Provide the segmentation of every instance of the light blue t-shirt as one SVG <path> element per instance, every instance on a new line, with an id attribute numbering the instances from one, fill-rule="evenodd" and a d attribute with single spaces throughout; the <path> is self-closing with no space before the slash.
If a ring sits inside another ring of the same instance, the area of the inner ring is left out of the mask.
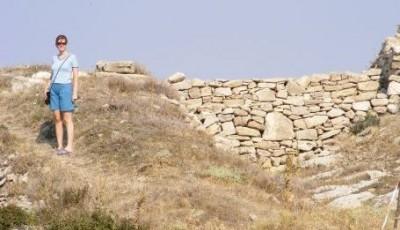
<path id="1" fill-rule="evenodd" d="M 54 77 L 56 77 L 54 83 L 67 84 L 71 83 L 72 81 L 72 68 L 78 68 L 78 62 L 76 56 L 73 54 L 69 54 L 69 56 L 58 72 L 57 76 L 55 76 L 60 66 L 64 61 L 65 59 L 60 60 L 58 56 L 53 56 L 52 71 L 52 82 Z"/>

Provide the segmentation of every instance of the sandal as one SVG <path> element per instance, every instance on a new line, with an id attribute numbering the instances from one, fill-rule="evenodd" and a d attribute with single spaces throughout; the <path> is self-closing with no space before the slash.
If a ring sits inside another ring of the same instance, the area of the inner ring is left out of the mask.
<path id="1" fill-rule="evenodd" d="M 64 151 L 64 149 L 63 148 L 59 149 L 57 149 L 59 148 L 55 149 L 55 153 L 58 155 L 61 155 Z"/>
<path id="2" fill-rule="evenodd" d="M 64 149 L 65 154 L 68 155 L 72 154 L 72 151 L 67 151 L 69 150 Z"/>
<path id="3" fill-rule="evenodd" d="M 69 152 L 64 149 L 57 149 L 57 155 L 61 156 L 63 155 L 67 155 L 71 152 Z"/>

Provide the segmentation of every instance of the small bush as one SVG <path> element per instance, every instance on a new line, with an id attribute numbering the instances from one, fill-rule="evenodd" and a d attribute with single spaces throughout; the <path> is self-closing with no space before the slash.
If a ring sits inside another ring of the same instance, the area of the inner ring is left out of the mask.
<path id="1" fill-rule="evenodd" d="M 368 127 L 374 126 L 378 126 L 379 124 L 379 117 L 370 113 L 368 113 L 365 118 L 366 119 L 358 121 L 350 127 L 350 131 L 354 134 L 357 134 L 361 132 L 367 128 Z"/>
<path id="2" fill-rule="evenodd" d="M 76 212 L 68 216 L 53 218 L 48 225 L 46 229 L 51 230 L 142 230 L 149 229 L 145 226 L 138 226 L 126 219 L 117 219 L 113 218 L 110 214 L 101 210 L 97 210 L 91 213 L 85 212 L 78 213 Z"/>
<path id="3" fill-rule="evenodd" d="M 68 188 L 64 189 L 64 190 L 61 197 L 62 197 L 62 205 L 65 207 L 67 207 L 79 205 L 83 203 L 88 194 L 88 186 L 84 186 L 84 187 L 76 189 L 77 188 Z"/>
<path id="4" fill-rule="evenodd" d="M 3 125 L 0 125 L 0 154 L 8 154 L 13 152 L 12 148 L 16 140 L 15 136 L 11 135 L 7 127 Z"/>
<path id="5" fill-rule="evenodd" d="M 12 205 L 0 208 L 0 229 L 5 230 L 11 229 L 12 228 L 19 227 L 23 225 L 27 225 L 31 223 L 32 219 L 30 215 L 27 212 L 20 208 Z"/>
<path id="6" fill-rule="evenodd" d="M 222 166 L 212 166 L 208 168 L 204 174 L 204 176 L 209 176 L 218 180 L 224 181 L 225 182 L 229 182 L 238 183 L 243 182 L 244 179 L 240 173 L 235 170 L 230 169 Z"/>
<path id="7" fill-rule="evenodd" d="M 11 88 L 12 84 L 11 86 L 11 77 L 1 76 L 0 76 L 0 89 L 7 89 Z"/>

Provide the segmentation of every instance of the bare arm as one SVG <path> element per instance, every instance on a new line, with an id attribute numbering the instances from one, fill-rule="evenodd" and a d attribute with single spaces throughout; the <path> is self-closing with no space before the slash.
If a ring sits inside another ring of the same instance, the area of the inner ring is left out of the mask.
<path id="1" fill-rule="evenodd" d="M 77 68 L 73 68 L 73 100 L 74 100 L 78 99 L 78 79 L 79 69 Z"/>

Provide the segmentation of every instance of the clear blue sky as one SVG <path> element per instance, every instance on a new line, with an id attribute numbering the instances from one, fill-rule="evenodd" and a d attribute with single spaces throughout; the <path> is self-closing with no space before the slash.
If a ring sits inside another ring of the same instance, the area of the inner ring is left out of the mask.
<path id="1" fill-rule="evenodd" d="M 92 69 L 97 60 L 104 59 L 108 60 L 131 59 L 144 64 L 159 78 L 163 78 L 177 71 L 185 72 L 188 76 L 206 79 L 221 78 L 278 77 L 292 77 L 315 73 L 335 71 L 360 71 L 366 68 L 378 52 L 385 37 L 393 35 L 400 20 L 400 0 L 255 0 L 244 1 L 232 0 L 204 0 L 200 1 L 180 0 L 112 0 L 1 0 L 0 5 L 0 66 L 7 66 L 19 64 L 50 63 L 51 56 L 55 54 L 54 39 L 57 34 L 64 33 L 70 38 L 69 49 L 76 54 L 83 69 Z"/>

